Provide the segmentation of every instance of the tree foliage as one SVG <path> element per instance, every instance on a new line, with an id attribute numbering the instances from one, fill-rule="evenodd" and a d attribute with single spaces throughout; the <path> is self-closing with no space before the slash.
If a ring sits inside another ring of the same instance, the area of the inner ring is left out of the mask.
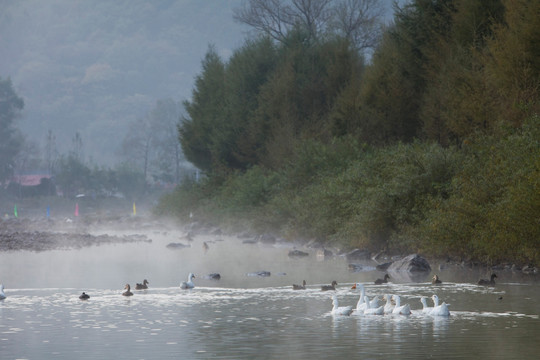
<path id="1" fill-rule="evenodd" d="M 249 1 L 246 8 L 261 12 L 243 14 L 267 23 L 259 23 L 271 29 L 257 28 L 280 41 L 274 42 L 267 37 L 251 39 L 225 63 L 210 49 L 190 101 L 185 103 L 189 115 L 179 129 L 182 145 L 191 160 L 210 175 L 203 183 L 179 189 L 175 196 L 192 200 L 189 207 L 211 218 L 236 222 L 241 217 L 259 231 L 280 231 L 284 236 L 318 238 L 341 246 L 393 251 L 414 251 L 487 263 L 509 261 L 540 263 L 538 246 L 540 139 L 538 117 L 540 78 L 539 57 L 539 1 L 511 0 L 412 0 L 396 10 L 394 23 L 387 28 L 368 65 L 349 37 L 330 30 L 331 16 L 305 6 L 312 18 L 294 21 L 273 17 L 290 15 L 304 6 L 317 5 L 327 9 L 338 2 L 315 1 Z"/>

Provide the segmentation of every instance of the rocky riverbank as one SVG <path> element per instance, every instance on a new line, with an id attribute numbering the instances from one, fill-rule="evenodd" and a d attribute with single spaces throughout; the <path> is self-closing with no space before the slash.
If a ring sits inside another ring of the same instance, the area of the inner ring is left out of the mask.
<path id="1" fill-rule="evenodd" d="M 40 252 L 40 251 L 78 249 L 85 247 L 116 243 L 151 242 L 152 240 L 143 235 L 136 234 L 132 235 L 119 236 L 106 234 L 100 235 L 93 235 L 89 233 L 89 227 L 97 224 L 89 219 L 82 221 L 68 219 L 56 220 L 46 219 L 11 219 L 5 219 L 0 221 L 0 251 L 17 251 L 22 250 Z M 130 220 L 129 218 L 119 219 L 117 217 L 116 222 L 123 222 L 127 227 L 127 223 L 131 221 L 133 225 L 137 224 L 137 219 Z M 108 223 L 112 225 L 112 219 L 108 221 L 103 219 L 96 223 L 100 224 Z"/>

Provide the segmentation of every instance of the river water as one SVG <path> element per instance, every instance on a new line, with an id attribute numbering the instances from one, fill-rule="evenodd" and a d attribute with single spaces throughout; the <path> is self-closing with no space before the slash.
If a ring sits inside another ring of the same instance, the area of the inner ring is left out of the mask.
<path id="1" fill-rule="evenodd" d="M 317 259 L 313 252 L 306 258 L 294 259 L 287 255 L 291 247 L 283 245 L 246 244 L 234 237 L 196 235 L 189 248 L 170 250 L 164 246 L 170 242 L 190 243 L 182 237 L 184 231 L 169 230 L 146 231 L 152 242 L 97 246 L 78 250 L 63 250 L 38 253 L 18 252 L 0 253 L 0 282 L 4 284 L 7 299 L 0 301 L 0 359 L 209 359 L 331 359 L 335 358 L 394 359 L 456 358 L 461 359 L 537 359 L 540 351 L 540 284 L 537 277 L 500 271 L 495 287 L 476 286 L 479 277 L 488 277 L 489 273 L 450 267 L 439 270 L 438 264 L 432 264 L 433 273 L 411 279 L 407 274 L 392 274 L 389 284 L 374 285 L 373 280 L 385 274 L 375 270 L 372 262 L 363 263 L 364 271 L 350 273 L 345 258 Z M 339 284 L 335 292 L 342 305 L 356 305 L 359 293 L 350 286 L 356 282 L 364 283 L 368 295 L 398 294 L 414 310 L 411 316 L 331 316 L 331 294 L 320 290 L 320 284 L 329 284 L 333 279 Z M 447 318 L 426 316 L 421 313 L 420 297 L 433 295 L 450 304 L 451 316 Z M 121 295 L 125 283 L 140 283 L 146 278 L 150 283 L 148 290 L 134 291 L 134 296 L 127 298 Z M 186 280 L 189 271 L 196 275 L 194 290 L 180 290 L 179 283 Z M 291 285 L 306 279 L 307 290 L 293 291 Z M 432 286 L 429 279 L 436 272 L 443 281 L 442 285 Z M 270 277 L 248 276 L 250 272 L 271 271 Z M 218 272 L 223 277 L 218 281 L 206 279 L 204 275 Z M 83 291 L 92 296 L 87 302 L 77 298 Z M 209 249 L 203 250 L 202 242 L 207 242 Z"/>

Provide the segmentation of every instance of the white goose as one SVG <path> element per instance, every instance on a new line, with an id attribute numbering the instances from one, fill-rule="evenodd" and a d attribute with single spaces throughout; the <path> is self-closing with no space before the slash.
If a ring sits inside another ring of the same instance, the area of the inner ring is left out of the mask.
<path id="1" fill-rule="evenodd" d="M 6 296 L 4 292 L 4 285 L 2 284 L 0 284 L 0 300 L 2 300 L 6 299 Z"/>
<path id="2" fill-rule="evenodd" d="M 450 312 L 448 308 L 448 303 L 447 305 L 444 301 L 440 306 L 439 303 L 439 299 L 437 295 L 433 295 L 432 298 L 434 305 L 433 309 L 431 310 L 429 314 L 435 316 L 449 316 Z"/>
<path id="3" fill-rule="evenodd" d="M 386 304 L 384 306 L 384 314 L 391 314 L 394 308 L 394 307 L 393 303 L 392 305 L 391 296 L 387 294 L 383 296 L 383 300 L 386 300 Z"/>
<path id="4" fill-rule="evenodd" d="M 194 280 L 195 276 L 191 273 L 189 273 L 188 277 L 188 281 L 186 282 L 182 282 L 180 285 L 181 289 L 190 289 L 194 288 L 193 278 Z"/>
<path id="5" fill-rule="evenodd" d="M 361 293 L 356 307 L 356 312 L 361 314 L 362 313 L 368 308 L 368 304 L 365 301 L 365 289 L 363 285 L 364 284 L 356 283 L 356 288 L 360 288 Z"/>
<path id="6" fill-rule="evenodd" d="M 379 297 L 375 295 L 371 301 L 369 301 L 369 307 L 372 309 L 377 309 L 379 306 Z"/>
<path id="7" fill-rule="evenodd" d="M 397 295 L 393 295 L 392 298 L 395 302 L 396 304 L 392 312 L 392 314 L 410 315 L 411 313 L 410 306 L 409 304 L 401 305 L 400 302 L 400 297 Z"/>
<path id="8" fill-rule="evenodd" d="M 375 307 L 371 307 L 364 310 L 364 315 L 383 315 L 384 313 L 384 306 L 380 305 L 382 306 Z M 368 303 L 369 301 L 368 297 L 366 295 L 365 300 L 365 302 Z M 377 303 L 378 301 L 378 297 L 376 297 Z"/>
<path id="9" fill-rule="evenodd" d="M 336 295 L 332 295 L 333 301 L 333 308 L 331 312 L 332 315 L 339 315 L 350 316 L 353 311 L 352 306 L 348 306 L 340 307 L 339 306 L 338 300 Z"/>
<path id="10" fill-rule="evenodd" d="M 433 309 L 433 307 L 429 307 L 427 304 L 427 298 L 424 296 L 422 296 L 420 300 L 423 306 L 422 311 L 422 313 L 426 314 L 430 314 Z"/>

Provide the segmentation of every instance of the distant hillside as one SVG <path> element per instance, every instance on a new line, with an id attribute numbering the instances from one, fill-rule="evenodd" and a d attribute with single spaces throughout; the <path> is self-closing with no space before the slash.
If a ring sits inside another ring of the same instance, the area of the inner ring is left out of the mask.
<path id="1" fill-rule="evenodd" d="M 110 163 L 124 132 L 131 121 L 144 116 L 155 104 L 157 99 L 170 98 L 180 101 L 190 96 L 194 78 L 200 70 L 201 61 L 209 45 L 213 43 L 220 56 L 226 58 L 242 43 L 245 36 L 242 27 L 232 20 L 232 9 L 240 5 L 242 0 L 201 1 L 197 0 L 129 0 L 119 1 L 97 0 L 87 1 L 55 0 L 41 1 L 37 0 L 19 1 L 2 1 L 0 16 L 0 75 L 5 78 L 11 77 L 15 90 L 25 101 L 23 117 L 18 124 L 22 131 L 43 146 L 46 132 L 51 129 L 57 137 L 57 144 L 61 153 L 68 151 L 75 132 L 81 132 L 85 155 L 98 163 Z"/>

